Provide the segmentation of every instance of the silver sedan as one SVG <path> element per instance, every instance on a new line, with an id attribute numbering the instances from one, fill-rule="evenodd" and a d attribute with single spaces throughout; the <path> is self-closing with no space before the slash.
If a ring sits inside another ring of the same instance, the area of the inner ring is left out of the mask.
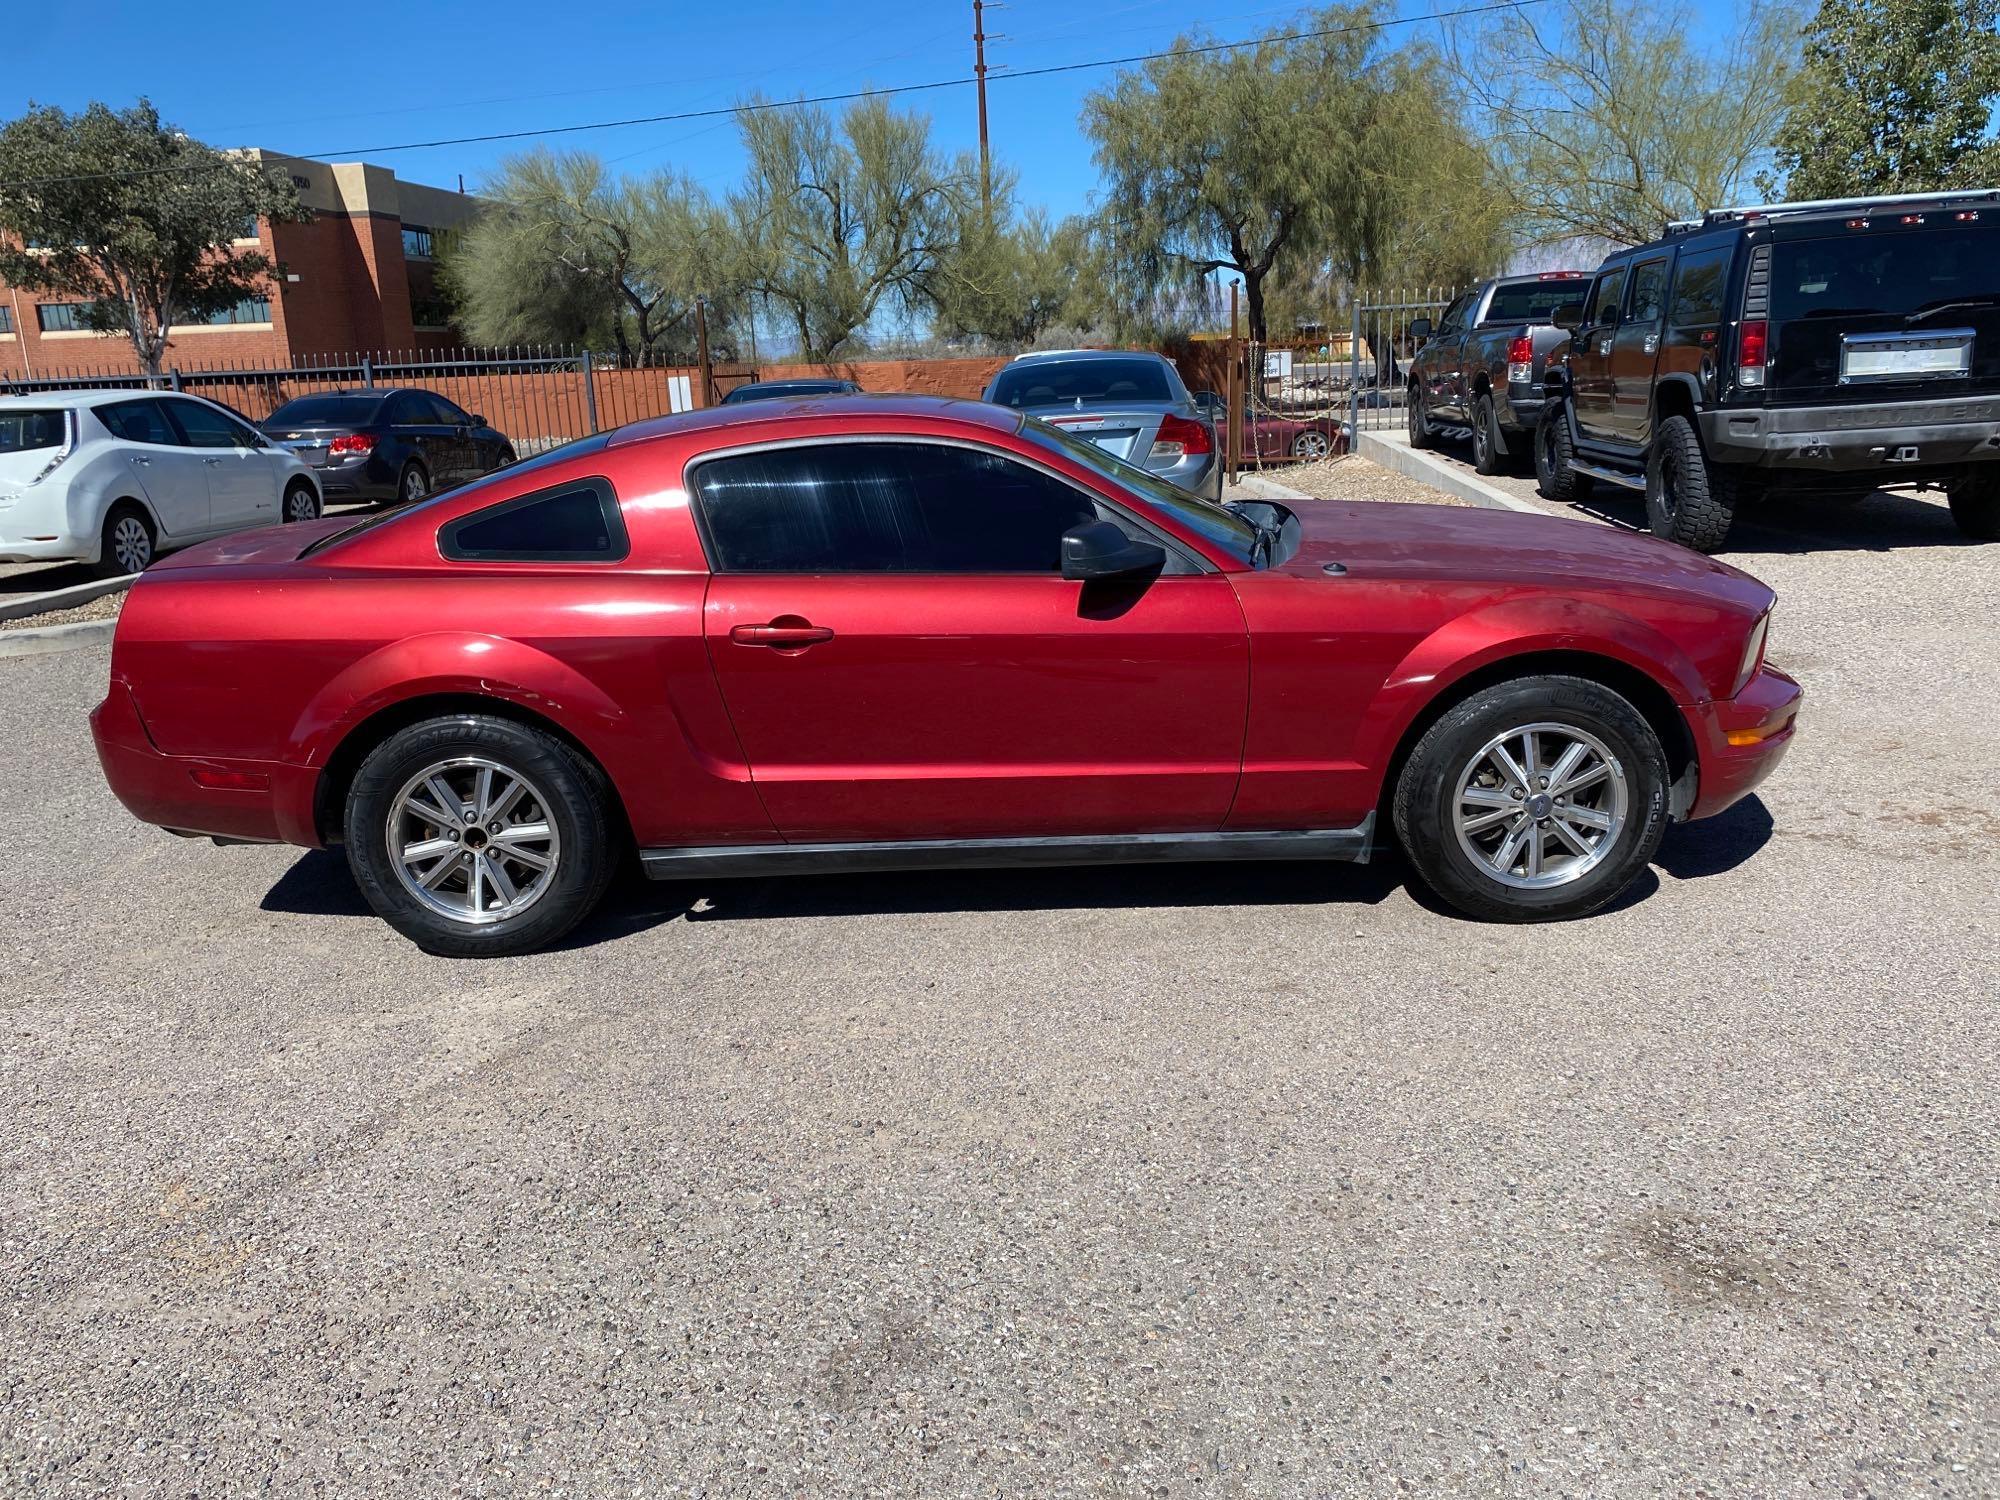
<path id="1" fill-rule="evenodd" d="M 984 394 L 987 401 L 1046 420 L 1184 489 L 1219 501 L 1223 476 L 1221 444 L 1212 419 L 1189 392 L 1172 362 L 1153 352 L 1067 350 L 1022 354 L 1000 370 Z"/>

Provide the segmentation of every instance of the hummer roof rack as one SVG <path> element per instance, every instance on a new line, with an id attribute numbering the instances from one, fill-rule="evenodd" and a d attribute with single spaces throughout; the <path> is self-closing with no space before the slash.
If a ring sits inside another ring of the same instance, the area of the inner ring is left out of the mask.
<path id="1" fill-rule="evenodd" d="M 2000 187 L 1905 194 L 1885 194 L 1749 205 L 1707 211 L 1698 219 L 1669 221 L 1663 233 L 1670 236 L 1733 221 L 1757 217 L 1773 217 L 1822 212 L 1881 209 L 1969 202 L 2000 202 Z"/>

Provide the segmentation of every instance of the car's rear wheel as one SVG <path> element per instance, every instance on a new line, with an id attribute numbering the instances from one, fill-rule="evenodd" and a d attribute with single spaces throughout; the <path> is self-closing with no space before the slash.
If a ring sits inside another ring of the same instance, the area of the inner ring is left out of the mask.
<path id="1" fill-rule="evenodd" d="M 1393 810 L 1399 840 L 1425 882 L 1443 901 L 1473 916 L 1502 921 L 1536 921 L 1585 916 L 1615 899 L 1655 855 L 1666 825 L 1669 772 L 1659 738 L 1642 714 L 1621 695 L 1589 679 L 1552 675 L 1520 679 L 1480 691 L 1445 713 L 1414 746 L 1396 786 Z"/>
<path id="2" fill-rule="evenodd" d="M 1593 480 L 1573 469 L 1573 445 L 1568 428 L 1567 413 L 1561 405 L 1551 402 L 1536 429 L 1535 463 L 1538 492 L 1547 499 L 1561 503 L 1570 503 L 1587 499 L 1593 492 Z"/>
<path id="3" fill-rule="evenodd" d="M 1322 431 L 1311 429 L 1297 433 L 1289 447 L 1293 457 L 1308 461 L 1324 460 L 1330 454 L 1332 446 L 1328 436 Z"/>
<path id="4" fill-rule="evenodd" d="M 469 713 L 426 721 L 394 733 L 364 759 L 356 775 L 345 806 L 344 829 L 350 867 L 366 899 L 379 915 L 427 951 L 459 958 L 527 953 L 559 939 L 595 908 L 616 865 L 608 788 L 599 770 L 557 738 L 509 719 Z"/>
<path id="5" fill-rule="evenodd" d="M 107 515 L 101 532 L 99 560 L 93 569 L 97 576 L 106 578 L 119 577 L 143 571 L 156 556 L 157 535 L 150 518 L 142 507 L 130 500 L 114 503 Z"/>
<path id="6" fill-rule="evenodd" d="M 1724 544 L 1746 487 L 1740 476 L 1722 466 L 1710 467 L 1692 422 L 1686 416 L 1674 415 L 1662 420 L 1648 455 L 1645 496 L 1649 530 L 1657 536 L 1707 554 Z"/>
<path id="7" fill-rule="evenodd" d="M 310 483 L 301 480 L 292 482 L 284 494 L 283 519 L 287 523 L 309 521 L 319 517 L 322 509 L 320 498 Z"/>
<path id="8" fill-rule="evenodd" d="M 1502 446 L 1494 403 L 1490 395 L 1481 395 L 1475 399 L 1472 414 L 1472 439 L 1475 470 L 1482 475 L 1496 475 L 1503 470 Z"/>
<path id="9" fill-rule="evenodd" d="M 1951 485 L 1948 492 L 1949 507 L 1956 525 L 1965 536 L 1980 541 L 2000 541 L 2000 475 L 1981 472 L 1961 479 Z"/>
<path id="10" fill-rule="evenodd" d="M 1406 415 L 1409 445 L 1417 450 L 1432 447 L 1434 440 L 1423 404 L 1420 384 L 1414 381 L 1409 385 L 1406 406 Z"/>
<path id="11" fill-rule="evenodd" d="M 431 485 L 430 477 L 425 469 L 419 464 L 412 462 L 405 465 L 399 477 L 398 496 L 401 501 L 407 503 L 422 499 L 430 493 Z"/>

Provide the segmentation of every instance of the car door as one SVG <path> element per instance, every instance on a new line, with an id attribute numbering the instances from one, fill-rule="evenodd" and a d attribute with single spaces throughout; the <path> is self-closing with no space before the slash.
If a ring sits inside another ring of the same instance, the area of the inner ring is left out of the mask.
<path id="1" fill-rule="evenodd" d="M 1463 365 L 1463 348 L 1470 311 L 1475 299 L 1471 292 L 1454 299 L 1442 316 L 1433 342 L 1436 352 L 1432 369 L 1433 383 L 1432 409 L 1434 414 L 1462 418 L 1466 412 L 1465 379 Z"/>
<path id="2" fill-rule="evenodd" d="M 1149 579 L 1079 582 L 1061 577 L 1060 536 L 1074 524 L 1106 518 L 1141 536 L 1144 524 L 1050 470 L 994 448 L 945 441 L 840 439 L 792 443 L 706 458 L 688 476 L 715 572 L 705 602 L 705 636 L 715 672 L 757 788 L 776 827 L 789 840 L 871 841 L 1218 830 L 1238 782 L 1248 679 L 1247 631 L 1230 582 L 1176 546 L 1167 572 Z"/>
<path id="3" fill-rule="evenodd" d="M 250 428 L 214 406 L 187 398 L 163 397 L 162 403 L 181 434 L 183 450 L 195 450 L 205 471 L 209 494 L 209 530 L 219 532 L 275 523 L 280 517 L 277 473 L 262 442 Z"/>
<path id="4" fill-rule="evenodd" d="M 1600 441 L 1615 439 L 1616 432 L 1610 371 L 1612 351 L 1622 304 L 1629 262 L 1621 261 L 1600 268 L 1585 303 L 1584 321 L 1572 334 L 1569 363 L 1572 406 L 1580 433 Z"/>
<path id="5" fill-rule="evenodd" d="M 1618 442 L 1642 447 L 1650 440 L 1653 378 L 1663 332 L 1670 257 L 1663 254 L 1635 261 L 1629 274 L 1625 305 L 1613 337 L 1608 369 L 1612 405 L 1611 430 Z"/>
<path id="6" fill-rule="evenodd" d="M 170 420 L 160 398 L 144 397 L 97 406 L 94 413 L 110 435 L 139 489 L 150 506 L 164 540 L 187 540 L 209 532 L 211 504 L 207 469 L 200 454 L 185 445 L 179 430 Z"/>
<path id="7" fill-rule="evenodd" d="M 479 453 L 470 416 L 442 397 L 430 392 L 413 393 L 428 409 L 439 435 L 438 442 L 450 468 L 450 483 L 464 482 L 484 472 L 486 467 Z"/>
<path id="8" fill-rule="evenodd" d="M 384 420 L 391 428 L 398 444 L 406 451 L 415 453 L 429 475 L 432 489 L 441 489 L 458 482 L 459 469 L 453 431 L 439 420 L 439 414 L 426 393 L 403 390 L 391 396 L 385 406 Z"/>

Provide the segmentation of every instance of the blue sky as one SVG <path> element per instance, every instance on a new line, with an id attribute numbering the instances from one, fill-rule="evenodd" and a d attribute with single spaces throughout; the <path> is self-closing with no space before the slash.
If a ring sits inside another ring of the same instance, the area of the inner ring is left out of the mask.
<path id="1" fill-rule="evenodd" d="M 707 0 L 638 6 L 498 0 L 477 7 L 359 0 L 318 9 L 227 0 L 190 7 L 112 0 L 94 5 L 31 6 L 15 19 L 7 66 L 0 70 L 0 118 L 16 115 L 31 100 L 77 109 L 97 98 L 121 107 L 145 93 L 171 122 L 218 146 L 259 145 L 292 153 L 378 160 L 411 181 L 473 187 L 508 152 L 532 143 L 470 145 L 387 153 L 372 148 L 418 140 L 725 106 L 753 90 L 779 97 L 921 82 L 970 74 L 971 0 Z M 1302 7 L 1248 0 L 1012 0 L 987 15 L 992 65 L 1044 66 L 1161 49 L 1197 21 L 1224 41 L 1287 23 Z M 1020 171 L 1023 199 L 1063 214 L 1083 209 L 1098 177 L 1077 117 L 1084 96 L 1114 75 L 1107 70 L 989 84 L 989 114 L 996 157 Z M 719 195 L 736 181 L 743 163 L 733 119 L 724 118 L 563 135 L 551 143 L 595 150 L 627 172 L 678 166 Z M 968 86 L 903 100 L 932 114 L 939 144 L 953 150 L 977 146 L 974 94 Z M 1405 3 L 1402 14 L 1428 14 L 1432 4 Z M 1705 15 L 1719 0 L 1698 0 Z"/>

